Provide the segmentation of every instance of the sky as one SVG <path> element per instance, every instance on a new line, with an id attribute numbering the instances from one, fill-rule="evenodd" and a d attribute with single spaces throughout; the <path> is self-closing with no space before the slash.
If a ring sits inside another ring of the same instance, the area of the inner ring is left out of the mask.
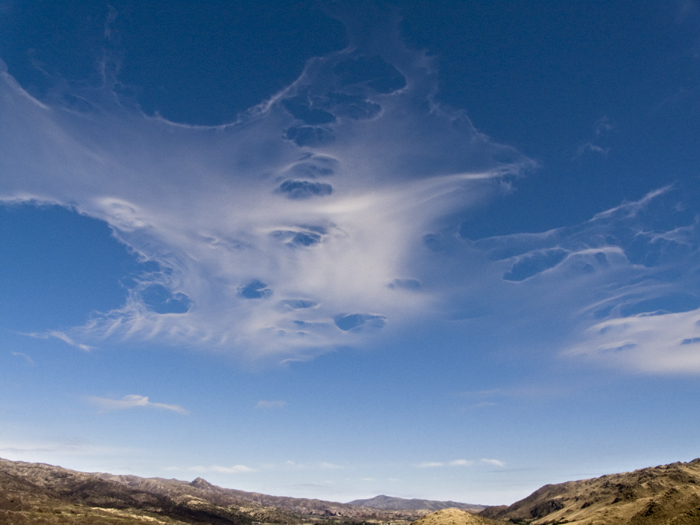
<path id="1" fill-rule="evenodd" d="M 282 496 L 311 497 L 343 502 L 382 494 L 483 504 L 510 504 L 544 485 L 699 457 L 700 324 L 700 5 L 697 1 L 537 2 L 524 1 L 186 2 L 0 0 L 0 458 L 44 462 L 84 471 L 209 481 L 221 486 Z"/>

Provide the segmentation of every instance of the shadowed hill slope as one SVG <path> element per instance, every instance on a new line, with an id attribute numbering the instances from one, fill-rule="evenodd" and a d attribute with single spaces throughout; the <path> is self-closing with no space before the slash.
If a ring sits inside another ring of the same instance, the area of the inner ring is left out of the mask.
<path id="1" fill-rule="evenodd" d="M 567 523 L 581 525 L 605 525 L 609 524 L 630 525 L 700 525 L 700 458 L 687 463 L 678 463 L 642 469 L 627 473 L 607 475 L 597 478 L 544 486 L 529 496 L 504 509 L 486 509 L 480 515 L 513 522 L 537 525 Z"/>

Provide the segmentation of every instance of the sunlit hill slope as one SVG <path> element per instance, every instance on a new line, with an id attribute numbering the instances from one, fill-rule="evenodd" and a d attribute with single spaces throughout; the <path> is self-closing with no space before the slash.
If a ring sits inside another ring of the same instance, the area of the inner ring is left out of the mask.
<path id="1" fill-rule="evenodd" d="M 530 523 L 534 525 L 569 523 L 580 525 L 606 525 L 611 524 L 628 525 L 681 525 L 700 524 L 700 458 L 687 463 L 678 463 L 642 469 L 627 473 L 614 474 L 591 479 L 544 486 L 526 498 L 506 508 L 490 507 L 479 515 L 519 523 Z"/>

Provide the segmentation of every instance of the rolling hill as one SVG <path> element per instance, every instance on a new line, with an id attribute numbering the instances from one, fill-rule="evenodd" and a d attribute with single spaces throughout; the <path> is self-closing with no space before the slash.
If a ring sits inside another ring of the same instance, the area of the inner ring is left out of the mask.
<path id="1" fill-rule="evenodd" d="M 490 507 L 481 512 L 481 516 L 518 523 L 529 523 L 533 525 L 558 524 L 595 525 L 613 524 L 626 525 L 700 525 L 700 458 L 687 463 L 676 463 L 637 470 L 632 472 L 608 475 L 597 478 L 543 486 L 529 496 L 507 507 Z"/>

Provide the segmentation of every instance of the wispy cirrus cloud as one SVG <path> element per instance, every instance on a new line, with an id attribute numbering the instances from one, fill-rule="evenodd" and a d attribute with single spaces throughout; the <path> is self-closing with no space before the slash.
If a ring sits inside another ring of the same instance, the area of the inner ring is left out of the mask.
<path id="1" fill-rule="evenodd" d="M 592 153 L 599 154 L 606 157 L 610 151 L 610 147 L 605 147 L 600 144 L 601 140 L 613 130 L 615 129 L 615 126 L 608 117 L 603 116 L 594 123 L 593 128 L 593 136 L 588 140 L 583 141 L 579 143 L 573 156 L 574 161 L 587 153 Z"/>
<path id="2" fill-rule="evenodd" d="M 480 266 L 479 281 L 456 286 L 453 295 L 445 297 L 445 308 L 454 308 L 454 318 L 474 319 L 501 344 L 516 348 L 523 343 L 513 326 L 540 326 L 547 338 L 539 339 L 532 331 L 526 343 L 529 348 L 539 346 L 560 357 L 631 371 L 660 374 L 698 374 L 700 370 L 693 346 L 700 335 L 700 296 L 695 291 L 700 283 L 700 235 L 697 203 L 698 187 L 669 185 L 650 192 L 637 201 L 630 201 L 600 213 L 581 224 L 539 233 L 520 233 L 471 241 L 455 236 L 442 235 L 434 240 L 447 261 L 488 259 L 491 263 Z M 501 395 L 481 395 L 481 402 L 492 402 Z M 446 280 L 450 279 L 450 266 L 446 265 Z"/>
<path id="3" fill-rule="evenodd" d="M 114 399 L 95 396 L 90 396 L 87 400 L 91 403 L 98 406 L 102 412 L 108 411 L 132 409 L 137 408 L 152 408 L 173 411 L 185 415 L 189 414 L 189 411 L 178 405 L 167 404 L 151 402 L 147 396 L 135 395 L 127 395 L 119 399 Z"/>
<path id="4" fill-rule="evenodd" d="M 51 335 L 87 350 L 93 341 L 139 339 L 225 350 L 247 357 L 302 360 L 339 345 L 357 343 L 369 335 L 421 316 L 431 308 L 434 292 L 425 291 L 415 274 L 426 258 L 420 239 L 445 217 L 499 193 L 534 163 L 511 147 L 497 143 L 477 131 L 464 113 L 435 103 L 436 76 L 433 61 L 423 53 L 409 50 L 400 42 L 398 27 L 381 16 L 369 39 L 357 34 L 348 49 L 311 60 L 297 81 L 228 125 L 211 128 L 178 124 L 146 116 L 125 107 L 110 107 L 96 101 L 117 98 L 79 94 L 95 111 L 86 112 L 33 100 L 6 71 L 0 72 L 0 109 L 4 116 L 0 134 L 1 202 L 54 203 L 109 223 L 116 237 L 144 260 L 157 264 L 159 270 L 140 276 L 122 308 L 94 315 L 85 325 Z"/>
<path id="5" fill-rule="evenodd" d="M 91 110 L 33 98 L 3 69 L 0 73 L 0 202 L 47 203 L 65 206 L 109 224 L 117 238 L 155 269 L 136 278 L 122 307 L 93 315 L 83 326 L 30 335 L 41 338 L 56 338 L 86 351 L 102 341 L 145 340 L 226 352 L 247 358 L 293 363 L 406 326 L 461 323 L 465 334 L 488 333 L 495 347 L 526 350 L 648 373 L 700 373 L 692 351 L 698 308 L 698 221 L 697 194 L 671 185 L 602 212 L 581 223 L 544 232 L 522 232 L 473 240 L 461 233 L 460 219 L 495 197 L 517 191 L 517 181 L 537 164 L 510 146 L 496 142 L 477 130 L 465 113 L 436 103 L 437 73 L 433 58 L 408 48 L 400 41 L 398 26 L 382 14 L 345 49 L 311 60 L 297 80 L 235 121 L 218 127 L 190 126 L 143 115 L 113 92 L 89 93 L 73 89 Z M 601 140 L 615 126 L 606 118 L 597 121 L 580 151 L 606 152 Z"/>
<path id="6" fill-rule="evenodd" d="M 33 359 L 29 356 L 23 353 L 19 352 L 12 352 L 12 355 L 18 357 L 22 358 L 28 365 L 32 366 L 36 365 Z"/>
<path id="7" fill-rule="evenodd" d="M 54 338 L 62 341 L 69 345 L 73 346 L 81 350 L 88 352 L 94 349 L 94 347 L 84 344 L 77 342 L 72 338 L 65 333 L 61 331 L 47 331 L 49 332 L 37 333 L 21 333 L 20 335 L 31 337 L 37 339 L 45 339 Z"/>

